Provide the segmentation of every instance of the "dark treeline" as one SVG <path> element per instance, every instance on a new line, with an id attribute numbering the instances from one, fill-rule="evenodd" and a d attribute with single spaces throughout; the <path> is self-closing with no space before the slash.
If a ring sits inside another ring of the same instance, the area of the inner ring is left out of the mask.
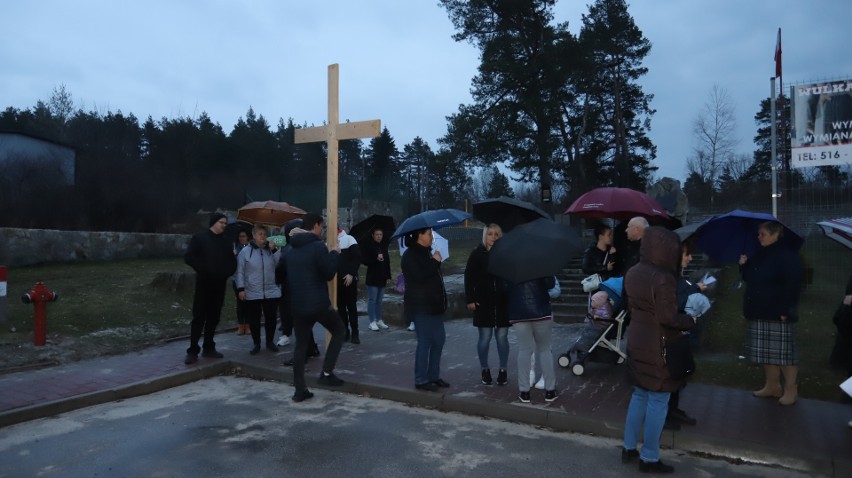
<path id="1" fill-rule="evenodd" d="M 69 146 L 76 150 L 76 184 L 67 187 L 60 179 L 43 174 L 44 163 L 4 160 L 0 177 L 5 178 L 0 194 L 0 226 L 129 231 L 173 231 L 193 221 L 198 210 L 235 209 L 252 200 L 283 200 L 308 210 L 321 210 L 325 204 L 326 148 L 324 143 L 294 145 L 294 130 L 299 127 L 292 118 L 273 126 L 250 108 L 228 133 L 204 113 L 197 117 L 138 121 L 134 114 L 74 110 L 70 93 L 60 85 L 47 102 L 39 101 L 34 108 L 21 110 L 10 107 L 0 114 L 0 131 L 18 132 Z M 419 137 L 399 150 L 387 128 L 379 136 L 366 143 L 356 140 L 340 142 L 339 151 L 340 205 L 349 205 L 353 197 L 401 203 L 411 213 L 427 208 L 456 206 L 468 184 L 467 173 L 444 154 L 435 152 Z"/>

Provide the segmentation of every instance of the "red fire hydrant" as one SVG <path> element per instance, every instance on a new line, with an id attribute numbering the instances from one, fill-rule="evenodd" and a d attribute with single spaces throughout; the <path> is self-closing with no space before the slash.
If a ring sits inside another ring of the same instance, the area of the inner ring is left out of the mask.
<path id="1" fill-rule="evenodd" d="M 58 294 L 47 288 L 43 282 L 37 282 L 33 289 L 22 295 L 21 300 L 26 304 L 34 303 L 34 346 L 44 346 L 46 343 L 46 303 L 58 300 Z"/>

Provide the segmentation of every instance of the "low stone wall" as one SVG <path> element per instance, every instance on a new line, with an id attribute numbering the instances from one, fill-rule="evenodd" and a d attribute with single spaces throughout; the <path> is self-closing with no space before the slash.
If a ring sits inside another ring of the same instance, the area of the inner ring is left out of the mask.
<path id="1" fill-rule="evenodd" d="M 190 236 L 181 234 L 163 234 L 111 232 L 68 231 L 36 229 L 0 228 L 0 264 L 15 267 L 46 263 L 85 261 L 105 261 L 123 259 L 168 257 L 178 257 L 183 255 Z"/>

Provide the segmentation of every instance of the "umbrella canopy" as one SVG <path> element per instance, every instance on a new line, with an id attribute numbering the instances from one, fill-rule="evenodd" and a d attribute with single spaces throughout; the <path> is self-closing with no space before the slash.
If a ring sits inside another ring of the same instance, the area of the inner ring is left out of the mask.
<path id="1" fill-rule="evenodd" d="M 753 212 L 742 210 L 734 210 L 727 213 L 716 216 L 708 220 L 698 228 L 695 234 L 696 245 L 712 260 L 718 263 L 737 263 L 741 254 L 751 256 L 761 247 L 758 238 L 759 225 L 766 221 L 781 222 L 771 214 Z M 783 235 L 778 242 L 797 251 L 804 242 L 802 238 L 785 225 Z"/>
<path id="2" fill-rule="evenodd" d="M 280 227 L 292 219 L 298 218 L 306 214 L 306 211 L 285 202 L 267 201 L 258 201 L 248 203 L 239 209 L 237 215 L 237 220 L 247 222 L 253 224 L 262 224 Z"/>
<path id="3" fill-rule="evenodd" d="M 371 239 L 371 235 L 374 230 L 381 229 L 384 233 L 382 243 L 388 244 L 391 237 L 391 232 L 397 228 L 394 220 L 391 216 L 377 214 L 369 217 L 352 226 L 350 233 L 360 244 Z"/>
<path id="4" fill-rule="evenodd" d="M 670 219 L 664 208 L 653 198 L 642 192 L 627 188 L 604 187 L 594 189 L 580 196 L 563 214 L 574 215 L 584 218 L 610 218 L 625 221 L 637 216 L 641 216 L 650 219 Z"/>
<path id="5" fill-rule="evenodd" d="M 441 254 L 441 262 L 445 261 L 450 257 L 449 244 L 447 239 L 440 235 L 437 231 L 433 231 L 433 242 L 431 248 L 431 253 L 440 252 Z M 398 241 L 400 256 L 403 256 L 408 247 L 405 244 L 403 238 L 399 237 Z"/>
<path id="6" fill-rule="evenodd" d="M 699 227 L 703 225 L 706 221 L 694 223 L 675 229 L 674 231 L 678 236 L 681 242 L 684 242 L 688 240 L 693 237 Z"/>
<path id="7" fill-rule="evenodd" d="M 244 222 L 237 221 L 228 224 L 225 229 L 224 234 L 230 242 L 236 242 L 238 238 L 239 233 L 244 231 L 248 234 L 249 240 L 251 240 L 252 234 L 252 225 Z"/>
<path id="8" fill-rule="evenodd" d="M 454 209 L 440 209 L 436 210 L 426 211 L 410 217 L 405 220 L 394 233 L 391 237 L 398 237 L 417 230 L 428 228 L 436 229 L 457 224 L 471 218 L 470 214 L 460 210 Z"/>
<path id="9" fill-rule="evenodd" d="M 556 275 L 562 269 L 574 258 L 581 254 L 585 247 L 576 231 L 567 225 L 558 224 L 549 219 L 541 218 L 518 226 L 495 242 L 489 254 L 488 271 L 497 276 L 515 283 L 519 283 L 538 278 Z"/>
<path id="10" fill-rule="evenodd" d="M 852 249 L 852 217 L 846 217 L 844 218 L 838 218 L 825 221 L 821 221 L 817 223 L 823 231 L 826 236 L 836 241 L 850 249 Z"/>
<path id="11" fill-rule="evenodd" d="M 504 233 L 508 232 L 518 225 L 540 218 L 552 219 L 549 214 L 532 204 L 528 202 L 502 196 L 498 198 L 488 199 L 474 203 L 472 207 L 474 217 L 486 224 L 495 223 L 501 227 Z"/>

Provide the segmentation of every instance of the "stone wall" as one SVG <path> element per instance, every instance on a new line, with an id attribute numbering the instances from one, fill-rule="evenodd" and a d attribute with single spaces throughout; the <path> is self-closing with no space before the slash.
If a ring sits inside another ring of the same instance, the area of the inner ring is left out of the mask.
<path id="1" fill-rule="evenodd" d="M 0 264 L 15 267 L 44 263 L 87 261 L 105 261 L 121 259 L 175 257 L 183 255 L 190 236 L 181 234 L 166 234 L 106 232 L 69 231 L 34 229 L 0 228 Z"/>

